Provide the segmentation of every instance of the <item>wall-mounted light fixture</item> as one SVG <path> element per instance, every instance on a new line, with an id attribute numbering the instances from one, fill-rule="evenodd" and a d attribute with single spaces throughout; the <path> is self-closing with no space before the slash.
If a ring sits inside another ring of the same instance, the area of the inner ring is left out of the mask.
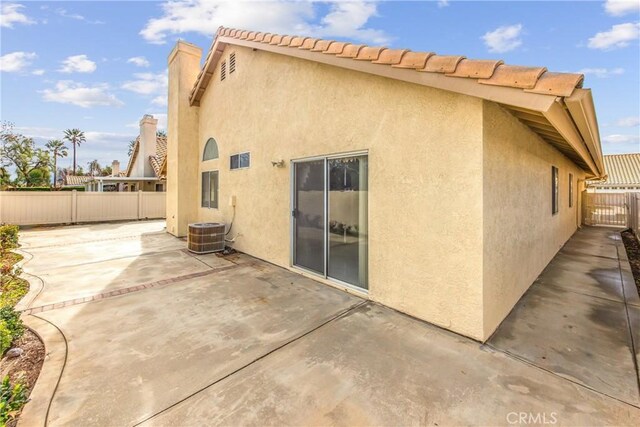
<path id="1" fill-rule="evenodd" d="M 278 161 L 271 161 L 273 167 L 283 168 L 285 165 L 285 164 L 284 160 L 280 160 Z"/>

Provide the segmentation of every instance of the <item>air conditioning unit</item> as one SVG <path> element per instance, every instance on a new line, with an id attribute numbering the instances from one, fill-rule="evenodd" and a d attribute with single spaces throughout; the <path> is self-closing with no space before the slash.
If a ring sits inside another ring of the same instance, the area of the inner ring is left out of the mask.
<path id="1" fill-rule="evenodd" d="M 194 223 L 188 225 L 188 251 L 198 254 L 203 254 L 223 251 L 225 247 L 225 223 Z"/>

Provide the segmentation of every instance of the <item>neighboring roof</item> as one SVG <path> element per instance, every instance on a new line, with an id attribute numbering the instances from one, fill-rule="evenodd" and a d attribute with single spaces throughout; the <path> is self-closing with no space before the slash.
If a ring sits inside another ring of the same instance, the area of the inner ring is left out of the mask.
<path id="1" fill-rule="evenodd" d="M 473 60 L 460 56 L 450 56 L 438 55 L 432 52 L 414 52 L 407 49 L 391 49 L 297 36 L 281 35 L 220 27 L 216 35 L 190 96 L 191 105 L 198 106 L 202 96 L 214 73 L 217 62 L 228 44 L 252 48 L 299 58 L 473 96 L 499 103 L 551 145 L 555 147 L 593 176 L 602 176 L 604 171 L 597 120 L 590 90 L 582 88 L 584 76 L 580 74 L 550 72 L 544 67 L 527 67 L 506 65 L 500 60 Z"/>
<path id="2" fill-rule="evenodd" d="M 78 186 L 83 185 L 93 179 L 93 177 L 91 176 L 87 176 L 79 175 L 81 176 L 73 175 L 65 175 L 64 178 L 64 185 L 71 186 Z"/>
<path id="3" fill-rule="evenodd" d="M 607 178 L 603 181 L 590 183 L 591 185 L 602 186 L 611 186 L 640 185 L 640 153 L 632 153 L 628 154 L 604 155 L 605 170 L 607 174 Z"/>
<path id="4" fill-rule="evenodd" d="M 166 164 L 167 142 L 167 138 L 164 136 L 156 136 L 156 155 L 150 156 L 148 160 L 154 171 L 157 178 L 164 178 L 166 175 Z M 131 156 L 128 163 L 127 168 L 123 176 L 129 177 L 138 154 L 139 148 L 139 135 L 136 139 Z"/>

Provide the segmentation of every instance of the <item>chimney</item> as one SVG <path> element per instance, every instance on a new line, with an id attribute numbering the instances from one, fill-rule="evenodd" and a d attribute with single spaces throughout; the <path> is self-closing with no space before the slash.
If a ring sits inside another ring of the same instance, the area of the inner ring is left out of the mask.
<path id="1" fill-rule="evenodd" d="M 145 114 L 140 122 L 140 129 L 138 155 L 136 162 L 137 166 L 137 176 L 142 177 L 154 177 L 154 172 L 149 161 L 149 157 L 156 154 L 156 136 L 158 120 L 151 115 Z"/>
<path id="2" fill-rule="evenodd" d="M 202 51 L 199 47 L 183 41 L 178 41 L 168 58 L 169 88 L 168 92 L 167 157 L 167 167 L 166 228 L 168 232 L 178 237 L 187 235 L 188 224 L 198 220 L 199 203 L 193 203 L 199 199 L 199 181 L 200 177 L 197 165 L 200 157 L 199 146 L 199 134 L 198 107 L 190 105 L 190 94 L 199 73 Z"/>
<path id="3" fill-rule="evenodd" d="M 120 165 L 119 161 L 115 160 L 113 160 L 112 165 L 112 176 L 115 177 L 119 176 L 120 170 Z"/>

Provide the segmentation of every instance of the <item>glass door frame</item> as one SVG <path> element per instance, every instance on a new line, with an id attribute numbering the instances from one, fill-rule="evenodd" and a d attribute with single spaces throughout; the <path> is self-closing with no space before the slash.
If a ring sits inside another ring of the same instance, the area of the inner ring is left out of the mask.
<path id="1" fill-rule="evenodd" d="M 336 159 L 360 156 L 369 156 L 368 150 L 360 150 L 341 153 L 337 154 L 308 157 L 292 159 L 290 162 L 290 183 L 290 266 L 305 272 L 364 294 L 368 294 L 368 289 L 363 288 L 332 277 L 328 276 L 329 250 L 328 234 L 329 212 L 329 193 L 328 164 L 329 160 Z M 296 219 L 294 213 L 297 207 L 296 192 L 296 164 L 311 161 L 318 161 L 323 160 L 324 176 L 324 194 L 323 198 L 324 220 L 324 261 L 322 274 L 299 265 L 295 264 L 296 244 Z M 368 273 L 368 261 L 369 257 L 367 255 L 367 264 L 366 268 Z M 367 249 L 368 247 L 368 232 L 367 234 Z M 367 222 L 369 216 L 367 212 Z"/>

